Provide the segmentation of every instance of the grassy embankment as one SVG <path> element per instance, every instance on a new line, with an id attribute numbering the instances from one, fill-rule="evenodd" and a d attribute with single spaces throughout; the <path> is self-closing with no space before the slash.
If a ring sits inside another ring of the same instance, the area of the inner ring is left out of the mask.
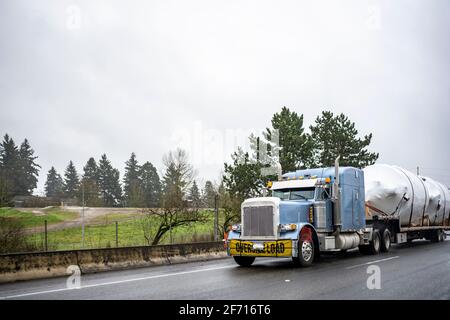
<path id="1" fill-rule="evenodd" d="M 118 223 L 118 241 L 119 246 L 126 246 L 147 245 L 148 243 L 144 237 L 143 216 L 138 212 L 134 213 L 113 213 L 98 217 L 90 221 L 85 227 L 85 237 L 84 248 L 91 248 L 116 247 L 116 220 Z M 205 222 L 196 222 L 189 225 L 176 228 L 172 231 L 173 243 L 184 243 L 213 240 L 213 213 L 209 212 Z M 0 209 L 0 214 L 12 218 L 20 219 L 26 227 L 32 227 L 43 225 L 45 219 L 50 224 L 58 223 L 76 218 L 78 214 L 54 209 L 49 210 L 46 215 L 38 216 L 30 212 L 22 212 L 12 209 Z M 48 231 L 48 250 L 60 250 L 77 249 L 81 248 L 82 238 L 81 226 Z M 33 234 L 27 235 L 27 241 L 38 248 L 43 248 L 44 238 L 44 232 L 39 232 Z M 155 231 L 158 225 L 158 220 L 150 218 L 151 233 Z M 168 232 L 162 239 L 160 244 L 165 244 L 170 243 L 170 237 Z"/>
<path id="2" fill-rule="evenodd" d="M 0 217 L 17 219 L 26 228 L 39 227 L 44 226 L 45 220 L 47 220 L 48 225 L 59 223 L 69 220 L 72 220 L 78 217 L 78 213 L 64 211 L 58 208 L 53 208 L 47 209 L 42 212 L 45 214 L 37 214 L 27 211 L 20 211 L 13 208 L 0 208 Z"/>

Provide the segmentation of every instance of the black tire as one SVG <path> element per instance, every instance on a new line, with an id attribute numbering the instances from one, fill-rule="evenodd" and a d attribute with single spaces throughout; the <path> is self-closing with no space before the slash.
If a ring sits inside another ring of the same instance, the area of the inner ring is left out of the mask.
<path id="1" fill-rule="evenodd" d="M 255 260 L 255 257 L 237 256 L 233 256 L 234 259 L 237 264 L 243 267 L 248 267 L 252 265 Z"/>
<path id="2" fill-rule="evenodd" d="M 360 253 L 367 255 L 375 255 L 379 253 L 381 248 L 381 238 L 380 234 L 378 230 L 374 230 L 372 235 L 372 239 L 369 243 L 368 245 L 360 245 L 359 248 Z"/>
<path id="3" fill-rule="evenodd" d="M 383 232 L 381 239 L 381 244 L 380 248 L 381 252 L 388 252 L 391 246 L 391 235 L 389 230 L 387 229 L 386 228 Z"/>
<path id="4" fill-rule="evenodd" d="M 312 239 L 311 241 L 305 240 L 299 240 L 298 251 L 298 257 L 293 257 L 292 259 L 295 265 L 303 267 L 308 267 L 312 265 L 315 257 L 315 251 L 314 242 Z"/>
<path id="5" fill-rule="evenodd" d="M 434 230 L 433 232 L 432 230 L 431 236 L 429 238 L 430 241 L 434 243 L 440 242 L 440 230 Z"/>
<path id="6" fill-rule="evenodd" d="M 439 242 L 441 242 L 445 241 L 445 232 L 443 230 L 439 230 Z"/>

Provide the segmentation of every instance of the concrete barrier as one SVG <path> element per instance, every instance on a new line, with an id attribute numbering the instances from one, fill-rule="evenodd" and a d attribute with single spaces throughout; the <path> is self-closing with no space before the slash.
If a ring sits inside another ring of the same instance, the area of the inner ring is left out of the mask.
<path id="1" fill-rule="evenodd" d="M 62 276 L 67 276 L 67 268 L 71 265 L 75 265 L 79 267 L 82 274 L 114 270 L 128 269 L 139 267 L 216 259 L 226 257 L 226 253 L 223 246 L 223 242 L 204 242 L 200 243 L 147 246 L 92 249 L 46 252 L 34 252 L 28 253 L 6 254 L 0 255 L 0 283 L 22 280 L 26 280 Z"/>

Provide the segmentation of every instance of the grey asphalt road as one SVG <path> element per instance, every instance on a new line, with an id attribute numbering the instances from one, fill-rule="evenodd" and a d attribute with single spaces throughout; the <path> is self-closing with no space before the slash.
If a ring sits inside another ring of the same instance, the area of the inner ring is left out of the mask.
<path id="1" fill-rule="evenodd" d="M 289 259 L 259 258 L 251 268 L 238 267 L 231 258 L 211 261 L 145 268 L 85 275 L 81 276 L 81 289 L 71 289 L 66 286 L 67 278 L 57 278 L 13 283 L 0 285 L 0 299 L 189 299 L 231 299 L 235 300 L 244 299 L 450 299 L 450 240 L 441 243 L 432 243 L 425 241 L 415 241 L 411 244 L 394 246 L 389 253 L 372 256 L 362 256 L 356 251 L 325 256 L 310 268 L 295 268 Z M 368 289 L 367 284 L 371 264 L 379 267 L 381 278 L 381 289 Z"/>

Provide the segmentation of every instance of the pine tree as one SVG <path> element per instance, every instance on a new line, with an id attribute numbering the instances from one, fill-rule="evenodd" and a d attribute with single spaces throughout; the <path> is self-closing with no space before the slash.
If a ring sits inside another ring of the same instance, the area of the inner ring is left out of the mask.
<path id="1" fill-rule="evenodd" d="M 264 186 L 264 181 L 261 175 L 261 166 L 259 163 L 252 161 L 248 152 L 244 152 L 240 147 L 238 150 L 232 154 L 233 164 L 224 163 L 224 169 L 223 182 L 227 191 L 231 197 L 235 198 L 241 201 L 248 198 L 261 195 L 261 191 Z"/>
<path id="2" fill-rule="evenodd" d="M 112 167 L 111 163 L 107 158 L 106 154 L 103 154 L 99 162 L 98 169 L 98 176 L 99 186 L 104 206 L 117 206 L 121 203 L 122 197 L 122 190 L 120 184 L 120 175 L 118 170 Z"/>
<path id="3" fill-rule="evenodd" d="M 205 186 L 203 192 L 202 201 L 205 207 L 209 208 L 213 208 L 215 203 L 216 190 L 215 189 L 212 182 L 210 181 L 206 181 Z"/>
<path id="4" fill-rule="evenodd" d="M 57 172 L 53 166 L 52 166 L 47 175 L 47 180 L 45 186 L 46 197 L 54 197 L 59 198 L 63 196 L 64 185 L 63 180 L 59 174 Z"/>
<path id="5" fill-rule="evenodd" d="M 4 207 L 12 205 L 10 203 L 10 201 L 11 199 L 8 192 L 8 185 L 5 171 L 4 170 L 0 164 L 0 207 Z"/>
<path id="6" fill-rule="evenodd" d="M 274 130 L 278 130 L 279 140 L 279 161 L 284 172 L 294 171 L 311 165 L 312 147 L 311 140 L 308 134 L 304 133 L 303 120 L 303 115 L 299 115 L 295 112 L 284 106 L 280 112 L 274 114 L 271 121 L 272 128 L 267 128 L 264 137 L 266 141 L 270 141 L 272 134 L 274 134 Z"/>
<path id="7" fill-rule="evenodd" d="M 187 153 L 183 150 L 179 149 L 174 152 L 169 152 L 169 154 L 162 159 L 166 168 L 163 178 L 163 206 L 167 208 L 174 207 L 178 208 L 184 206 L 186 192 L 193 180 L 194 172 L 192 165 L 188 163 Z"/>
<path id="8" fill-rule="evenodd" d="M 18 182 L 18 191 L 20 195 L 31 195 L 33 191 L 37 186 L 39 170 L 41 167 L 35 161 L 38 157 L 34 155 L 34 151 L 31 147 L 27 139 L 25 139 L 22 143 L 19 150 L 19 160 L 18 164 L 19 168 L 19 174 L 17 178 Z"/>
<path id="9" fill-rule="evenodd" d="M 324 111 L 321 116 L 317 117 L 314 125 L 310 126 L 312 139 L 314 147 L 315 161 L 316 166 L 321 167 L 333 166 L 337 156 L 340 156 L 340 164 L 343 166 L 352 166 L 360 168 L 373 164 L 378 158 L 379 154 L 367 152 L 367 148 L 372 140 L 372 134 L 366 135 L 361 139 L 357 137 L 358 131 L 355 127 L 355 123 L 350 121 L 346 115 L 342 114 L 335 116 L 331 111 Z"/>
<path id="10" fill-rule="evenodd" d="M 142 184 L 143 200 L 143 205 L 148 208 L 155 208 L 160 206 L 161 194 L 161 190 L 162 188 L 160 179 L 156 169 L 150 162 L 145 162 L 141 167 L 139 173 L 140 179 Z"/>
<path id="11" fill-rule="evenodd" d="M 190 202 L 191 206 L 195 208 L 199 208 L 201 205 L 202 200 L 201 197 L 200 191 L 197 184 L 195 180 L 194 180 L 188 194 L 188 199 Z"/>
<path id="12" fill-rule="evenodd" d="M 16 195 L 20 193 L 20 185 L 18 177 L 20 177 L 20 171 L 19 160 L 20 158 L 19 151 L 13 139 L 9 137 L 9 135 L 5 133 L 4 139 L 0 145 L 0 166 L 2 170 L 2 175 L 1 179 L 2 187 L 1 185 L 2 194 L 1 198 L 2 198 L 4 202 L 8 202 Z"/>
<path id="13" fill-rule="evenodd" d="M 79 191 L 79 199 L 83 199 L 83 192 L 84 196 L 85 205 L 90 206 L 101 206 L 102 202 L 100 197 L 100 193 L 98 173 L 98 167 L 95 160 L 92 156 L 87 162 L 83 169 L 83 176 L 81 182 L 81 187 Z"/>
<path id="14" fill-rule="evenodd" d="M 79 193 L 80 182 L 79 179 L 78 174 L 74 165 L 72 161 L 70 161 L 65 171 L 64 176 L 64 189 L 65 197 L 70 198 L 76 198 Z"/>
<path id="15" fill-rule="evenodd" d="M 135 153 L 133 152 L 131 155 L 130 159 L 126 162 L 125 173 L 123 181 L 124 185 L 124 196 L 127 206 L 134 207 L 138 207 L 142 206 L 144 201 L 143 197 L 143 193 L 142 189 L 141 180 L 139 176 L 140 167 L 137 162 Z"/>
<path id="16" fill-rule="evenodd" d="M 4 177 L 5 183 L 7 187 L 7 192 L 9 199 L 20 193 L 20 189 L 18 177 L 20 176 L 20 166 L 18 166 L 19 160 L 20 158 L 19 151 L 13 139 L 9 137 L 6 133 L 0 146 L 0 163 L 3 170 Z"/>

